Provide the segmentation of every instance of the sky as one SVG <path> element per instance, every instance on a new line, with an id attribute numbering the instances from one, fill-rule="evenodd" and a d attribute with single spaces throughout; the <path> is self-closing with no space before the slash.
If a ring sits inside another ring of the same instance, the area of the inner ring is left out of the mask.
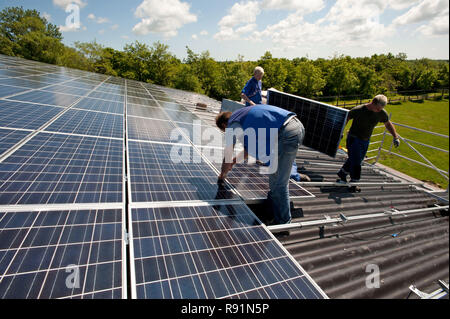
<path id="1" fill-rule="evenodd" d="M 282 58 L 307 57 L 311 59 L 327 58 L 343 54 L 358 58 L 375 54 L 406 53 L 409 59 L 428 58 L 449 60 L 449 0 L 251 0 L 234 1 L 230 0 L 53 0 L 0 0 L 0 10 L 9 6 L 22 6 L 26 9 L 36 9 L 52 23 L 59 26 L 64 38 L 63 42 L 71 47 L 75 41 L 87 42 L 95 40 L 105 46 L 120 50 L 128 43 L 139 41 L 151 45 L 157 41 L 169 45 L 169 50 L 180 59 L 186 58 L 186 46 L 198 53 L 208 50 L 213 58 L 220 61 L 236 60 L 240 54 L 246 60 L 256 60 L 269 50 L 274 57 Z"/>

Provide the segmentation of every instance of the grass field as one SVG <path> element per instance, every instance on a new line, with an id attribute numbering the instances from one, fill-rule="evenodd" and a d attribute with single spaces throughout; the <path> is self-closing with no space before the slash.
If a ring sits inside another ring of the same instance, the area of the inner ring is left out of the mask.
<path id="1" fill-rule="evenodd" d="M 449 136 L 449 100 L 445 99 L 440 101 L 427 100 L 422 102 L 403 102 L 396 105 L 390 105 L 386 106 L 387 113 L 392 113 L 392 122 L 398 123 Z M 431 182 L 445 189 L 448 185 L 448 181 L 438 173 L 433 170 L 398 157 L 389 153 L 381 152 L 380 163 L 423 181 Z M 449 151 L 449 139 L 424 133 L 401 127 L 397 127 L 397 131 L 402 137 Z M 448 172 L 449 168 L 449 154 L 415 144 L 410 143 L 413 147 L 434 164 L 438 168 Z M 393 152 L 424 163 L 425 161 L 403 142 L 398 149 L 392 148 Z M 392 142 L 392 137 L 388 132 L 384 144 L 383 149 L 389 150 Z M 376 156 L 378 151 L 370 152 L 370 150 L 378 149 L 381 144 L 374 144 L 369 149 L 368 157 Z M 371 142 L 382 141 L 382 135 L 371 138 Z M 380 124 L 383 128 L 375 129 L 374 134 L 380 133 L 384 132 L 384 125 Z M 345 147 L 345 137 L 341 142 L 341 146 Z M 351 121 L 345 129 L 346 134 L 350 127 Z"/>

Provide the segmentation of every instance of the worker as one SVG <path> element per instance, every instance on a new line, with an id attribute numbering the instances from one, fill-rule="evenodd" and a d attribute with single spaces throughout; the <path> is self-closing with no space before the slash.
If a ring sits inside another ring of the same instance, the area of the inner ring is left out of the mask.
<path id="1" fill-rule="evenodd" d="M 356 183 L 360 181 L 361 175 L 361 166 L 367 152 L 371 136 L 375 127 L 379 122 L 384 123 L 386 128 L 394 138 L 393 143 L 395 147 L 399 147 L 400 143 L 399 137 L 394 126 L 390 120 L 388 114 L 384 108 L 387 104 L 387 97 L 383 95 L 378 95 L 373 98 L 372 103 L 358 106 L 350 110 L 347 121 L 353 120 L 347 139 L 348 159 L 337 174 L 339 178 L 336 182 L 343 183 L 347 183 L 347 175 L 350 175 L 350 183 Z M 349 188 L 351 192 L 359 192 L 362 190 L 357 186 L 353 186 Z"/>
<path id="2" fill-rule="evenodd" d="M 262 79 L 265 73 L 264 69 L 258 65 L 254 70 L 253 76 L 246 84 L 241 93 L 242 98 L 246 103 L 246 107 L 251 106 L 259 104 L 262 104 Z M 311 182 L 311 180 L 308 175 L 298 173 L 297 165 L 294 160 L 291 171 L 290 177 L 298 182 L 303 181 Z"/>
<path id="3" fill-rule="evenodd" d="M 219 178 L 219 182 L 224 180 L 228 173 L 241 157 L 247 161 L 249 156 L 267 163 L 267 158 L 262 158 L 262 153 L 265 157 L 270 154 L 269 190 L 267 198 L 272 208 L 275 224 L 291 223 L 291 215 L 288 184 L 292 165 L 295 159 L 299 146 L 303 140 L 305 132 L 303 125 L 297 118 L 295 113 L 270 105 L 257 105 L 239 109 L 234 112 L 222 112 L 216 118 L 216 124 L 220 130 L 226 132 L 226 144 L 224 157 Z M 237 139 L 243 142 L 244 148 L 242 153 L 233 158 L 235 144 Z M 254 130 L 254 141 L 248 138 L 251 134 L 247 134 L 247 139 L 245 137 L 247 130 Z M 239 135 L 239 131 L 245 133 Z M 233 134 L 231 139 L 229 134 Z"/>
<path id="4" fill-rule="evenodd" d="M 246 106 L 251 106 L 259 104 L 262 104 L 262 79 L 264 75 L 264 69 L 259 66 L 254 69 L 253 76 L 246 84 L 241 93 L 242 99 L 246 102 Z"/>

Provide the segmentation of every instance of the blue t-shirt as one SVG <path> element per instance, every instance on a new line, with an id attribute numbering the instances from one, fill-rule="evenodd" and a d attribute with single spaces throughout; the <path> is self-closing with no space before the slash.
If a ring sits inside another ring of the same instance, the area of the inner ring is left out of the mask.
<path id="1" fill-rule="evenodd" d="M 248 138 L 243 140 L 244 148 L 249 154 L 251 156 L 257 159 L 265 161 L 259 156 L 270 156 L 272 149 L 274 140 L 270 140 L 270 129 L 275 129 L 277 133 L 278 131 L 289 117 L 297 115 L 295 113 L 270 105 L 258 105 L 240 109 L 232 113 L 228 123 L 228 127 L 233 127 L 232 124 L 238 122 L 244 131 L 248 128 L 253 128 L 255 131 L 256 144 L 253 148 L 248 146 Z M 266 134 L 262 138 L 265 142 L 265 147 L 259 150 L 259 128 L 267 129 L 263 132 Z M 277 138 L 277 135 L 272 137 Z"/>
<path id="2" fill-rule="evenodd" d="M 262 104 L 262 81 L 258 81 L 253 76 L 246 84 L 242 91 L 248 98 L 256 104 Z M 246 103 L 246 107 L 247 106 L 251 105 L 247 102 Z"/>

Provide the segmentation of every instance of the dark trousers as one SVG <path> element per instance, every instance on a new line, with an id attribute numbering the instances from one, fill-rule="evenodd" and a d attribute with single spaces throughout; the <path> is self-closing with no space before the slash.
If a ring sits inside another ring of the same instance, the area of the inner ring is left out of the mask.
<path id="1" fill-rule="evenodd" d="M 359 181 L 361 177 L 361 166 L 364 159 L 368 150 L 370 140 L 365 141 L 351 135 L 348 135 L 347 140 L 348 158 L 341 170 L 346 174 L 350 174 L 351 180 L 354 181 Z"/>

